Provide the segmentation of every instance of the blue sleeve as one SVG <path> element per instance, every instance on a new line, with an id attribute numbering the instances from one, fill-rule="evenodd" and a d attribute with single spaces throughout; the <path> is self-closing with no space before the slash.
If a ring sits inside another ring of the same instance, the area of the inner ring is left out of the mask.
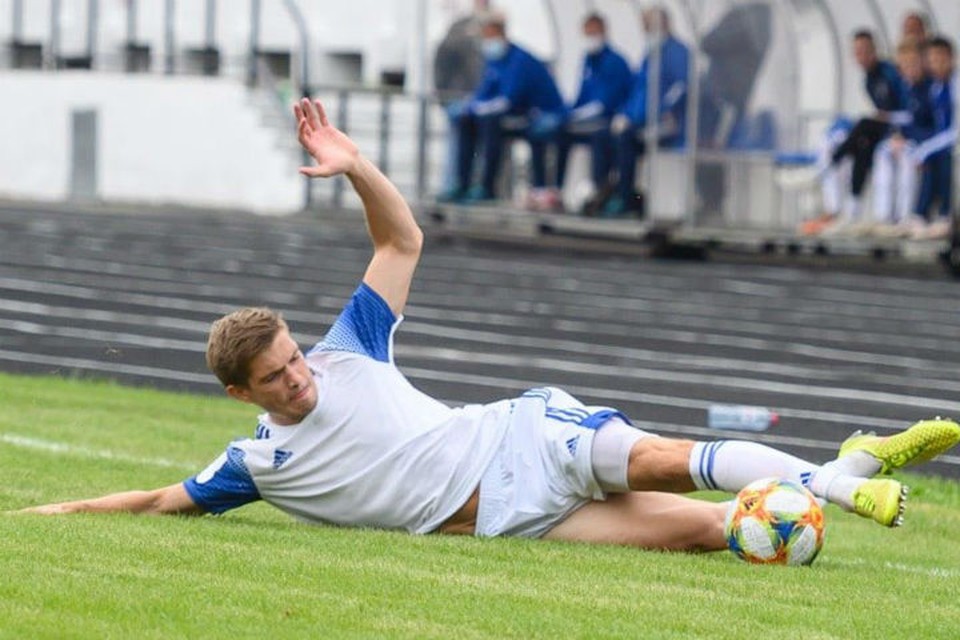
<path id="1" fill-rule="evenodd" d="M 621 110 L 635 125 L 642 126 L 646 124 L 647 94 L 647 74 L 648 62 L 646 59 L 640 69 L 634 76 L 632 82 L 632 87 L 628 98 Z"/>
<path id="2" fill-rule="evenodd" d="M 907 101 L 906 88 L 905 84 L 893 65 L 885 61 L 881 61 L 875 82 L 871 83 L 868 75 L 868 92 L 875 106 L 879 111 L 894 112 L 906 109 Z"/>
<path id="3" fill-rule="evenodd" d="M 231 446 L 206 469 L 200 473 L 184 481 L 183 485 L 190 497 L 200 508 L 209 513 L 219 514 L 260 499 L 260 495 L 244 462 L 244 453 L 241 449 Z"/>
<path id="4" fill-rule="evenodd" d="M 591 72 L 591 67 L 589 59 L 585 58 L 583 63 L 580 80 L 580 85 L 577 97 L 571 106 L 572 109 L 582 106 L 593 100 L 592 89 L 594 83 L 590 82 Z"/>
<path id="5" fill-rule="evenodd" d="M 392 338 L 393 332 L 399 321 L 383 298 L 366 283 L 361 283 L 322 341 L 313 348 L 310 352 L 327 351 L 343 351 L 365 355 L 382 362 L 392 362 Z"/>
<path id="6" fill-rule="evenodd" d="M 473 100 L 478 101 L 484 101 L 496 97 L 498 93 L 499 73 L 491 62 L 485 64 L 482 80 L 475 91 L 473 96 Z"/>
<path id="7" fill-rule="evenodd" d="M 530 60 L 519 51 L 512 51 L 506 65 L 502 71 L 500 94 L 509 99 L 514 111 L 518 110 L 525 111 L 529 108 L 530 104 L 529 92 L 530 80 L 535 70 L 531 68 Z"/>
<path id="8" fill-rule="evenodd" d="M 939 133 L 951 129 L 953 125 L 954 115 L 954 102 L 949 87 L 945 87 L 938 96 L 934 105 L 934 120 L 935 132 Z"/>
<path id="9" fill-rule="evenodd" d="M 679 122 L 685 115 L 687 87 L 687 81 L 689 70 L 689 53 L 687 47 L 676 41 L 673 46 L 664 48 L 664 54 L 661 93 L 663 102 L 661 106 L 672 113 Z"/>
<path id="10" fill-rule="evenodd" d="M 626 61 L 616 52 L 610 50 L 605 53 L 601 63 L 598 68 L 598 76 L 594 82 L 597 94 L 592 98 L 604 103 L 605 113 L 610 114 L 614 113 L 623 105 L 629 94 L 632 75 Z"/>
<path id="11" fill-rule="evenodd" d="M 622 106 L 630 91 L 632 74 L 625 59 L 615 51 L 608 47 L 595 57 L 587 56 L 584 61 L 579 94 L 573 105 L 576 108 L 595 101 L 602 103 L 605 115 L 612 115 Z"/>

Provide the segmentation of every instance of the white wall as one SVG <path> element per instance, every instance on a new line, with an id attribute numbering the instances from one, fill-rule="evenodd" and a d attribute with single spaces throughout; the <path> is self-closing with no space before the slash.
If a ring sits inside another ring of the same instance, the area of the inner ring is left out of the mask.
<path id="1" fill-rule="evenodd" d="M 68 198 L 71 155 L 70 125 L 72 110 L 95 109 L 98 114 L 98 196 L 104 201 L 132 201 L 246 209 L 262 213 L 283 213 L 301 208 L 303 187 L 296 170 L 298 160 L 286 146 L 279 146 L 278 133 L 260 124 L 260 114 L 246 90 L 238 81 L 181 77 L 172 79 L 160 76 L 125 76 L 84 72 L 39 73 L 27 72 L 1 72 L 0 83 L 0 140 L 16 142 L 0 145 L 0 197 L 54 201 Z"/>

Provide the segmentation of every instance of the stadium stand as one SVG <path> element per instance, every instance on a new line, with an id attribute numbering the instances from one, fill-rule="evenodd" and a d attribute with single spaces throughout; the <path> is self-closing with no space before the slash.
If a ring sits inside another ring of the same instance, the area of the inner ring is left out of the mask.
<path id="1" fill-rule="evenodd" d="M 622 223 L 533 214 L 522 222 L 504 224 L 503 219 L 520 214 L 509 201 L 493 208 L 431 207 L 432 196 L 441 190 L 446 143 L 446 117 L 431 90 L 432 56 L 451 23 L 473 5 L 469 0 L 382 3 L 366 0 L 323 6 L 302 0 L 252 0 L 248 2 L 149 0 L 109 3 L 86 0 L 0 0 L 0 43 L 0 85 L 8 98 L 0 107 L 5 138 L 23 141 L 0 150 L 0 197 L 52 201 L 91 196 L 100 201 L 131 201 L 237 208 L 279 213 L 325 204 L 353 205 L 342 181 L 305 187 L 289 171 L 300 162 L 299 152 L 284 142 L 290 100 L 305 90 L 326 100 L 336 120 L 387 170 L 405 194 L 453 227 L 581 234 L 635 238 L 651 229 L 666 230 L 674 240 L 707 244 L 729 243 L 794 251 L 823 251 L 822 240 L 796 238 L 795 224 L 820 210 L 817 195 L 802 179 L 805 162 L 836 114 L 866 113 L 868 104 L 845 44 L 856 28 L 871 28 L 883 53 L 889 54 L 907 14 L 923 13 L 929 33 L 960 32 L 960 5 L 949 0 L 780 2 L 729 0 L 694 6 L 689 0 L 655 2 L 525 0 L 493 5 L 507 12 L 512 38 L 549 63 L 565 98 L 573 98 L 582 61 L 581 18 L 591 9 L 608 16 L 611 42 L 636 66 L 647 48 L 639 18 L 643 10 L 662 5 L 669 13 L 678 38 L 689 44 L 697 74 L 689 89 L 689 143 L 682 152 L 652 149 L 640 172 L 639 187 L 646 191 L 647 217 L 628 228 Z M 753 71 L 738 84 L 724 80 L 723 65 L 737 66 L 733 55 L 713 46 L 716 34 L 738 21 L 755 42 Z M 136 120 L 123 117 L 133 98 L 150 95 L 152 103 L 144 117 L 160 132 L 152 158 L 129 158 L 122 143 L 135 134 Z M 590 190 L 587 159 L 583 149 L 573 152 L 564 195 L 568 210 L 576 210 Z M 218 102 L 229 104 L 233 148 L 185 105 Z M 929 248 L 885 239 L 874 244 L 833 242 L 831 250 L 929 255 Z M 524 144 L 510 149 L 507 177 L 519 202 L 527 180 Z M 32 104 L 39 95 L 49 101 L 46 117 Z M 734 99 L 712 100 L 741 86 Z M 74 166 L 97 167 L 90 176 Z M 197 142 L 216 135 L 219 144 Z"/>

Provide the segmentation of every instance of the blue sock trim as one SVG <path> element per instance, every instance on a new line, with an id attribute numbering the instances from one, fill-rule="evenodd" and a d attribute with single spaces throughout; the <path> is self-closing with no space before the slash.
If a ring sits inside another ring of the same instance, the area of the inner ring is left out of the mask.
<path id="1" fill-rule="evenodd" d="M 720 441 L 713 443 L 710 449 L 710 454 L 707 467 L 708 481 L 712 489 L 717 490 L 718 487 L 713 477 L 713 471 L 716 454 L 717 452 L 727 441 Z"/>
<path id="2" fill-rule="evenodd" d="M 701 480 L 707 489 L 711 488 L 705 471 L 706 462 L 709 450 L 714 443 L 705 443 L 701 449 L 698 472 Z"/>

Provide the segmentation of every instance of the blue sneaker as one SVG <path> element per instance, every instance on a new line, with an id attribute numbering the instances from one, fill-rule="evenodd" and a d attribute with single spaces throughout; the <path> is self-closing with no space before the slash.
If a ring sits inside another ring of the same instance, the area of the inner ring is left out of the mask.
<path id="1" fill-rule="evenodd" d="M 493 193 L 481 186 L 474 186 L 469 189 L 461 201 L 464 204 L 485 204 L 497 200 Z"/>
<path id="2" fill-rule="evenodd" d="M 600 218 L 619 218 L 624 217 L 627 213 L 627 209 L 626 204 L 622 198 L 618 196 L 613 196 L 605 203 L 600 212 Z"/>
<path id="3" fill-rule="evenodd" d="M 443 192 L 437 195 L 436 202 L 443 204 L 453 204 L 462 203 L 466 195 L 466 190 L 458 187 Z"/>

